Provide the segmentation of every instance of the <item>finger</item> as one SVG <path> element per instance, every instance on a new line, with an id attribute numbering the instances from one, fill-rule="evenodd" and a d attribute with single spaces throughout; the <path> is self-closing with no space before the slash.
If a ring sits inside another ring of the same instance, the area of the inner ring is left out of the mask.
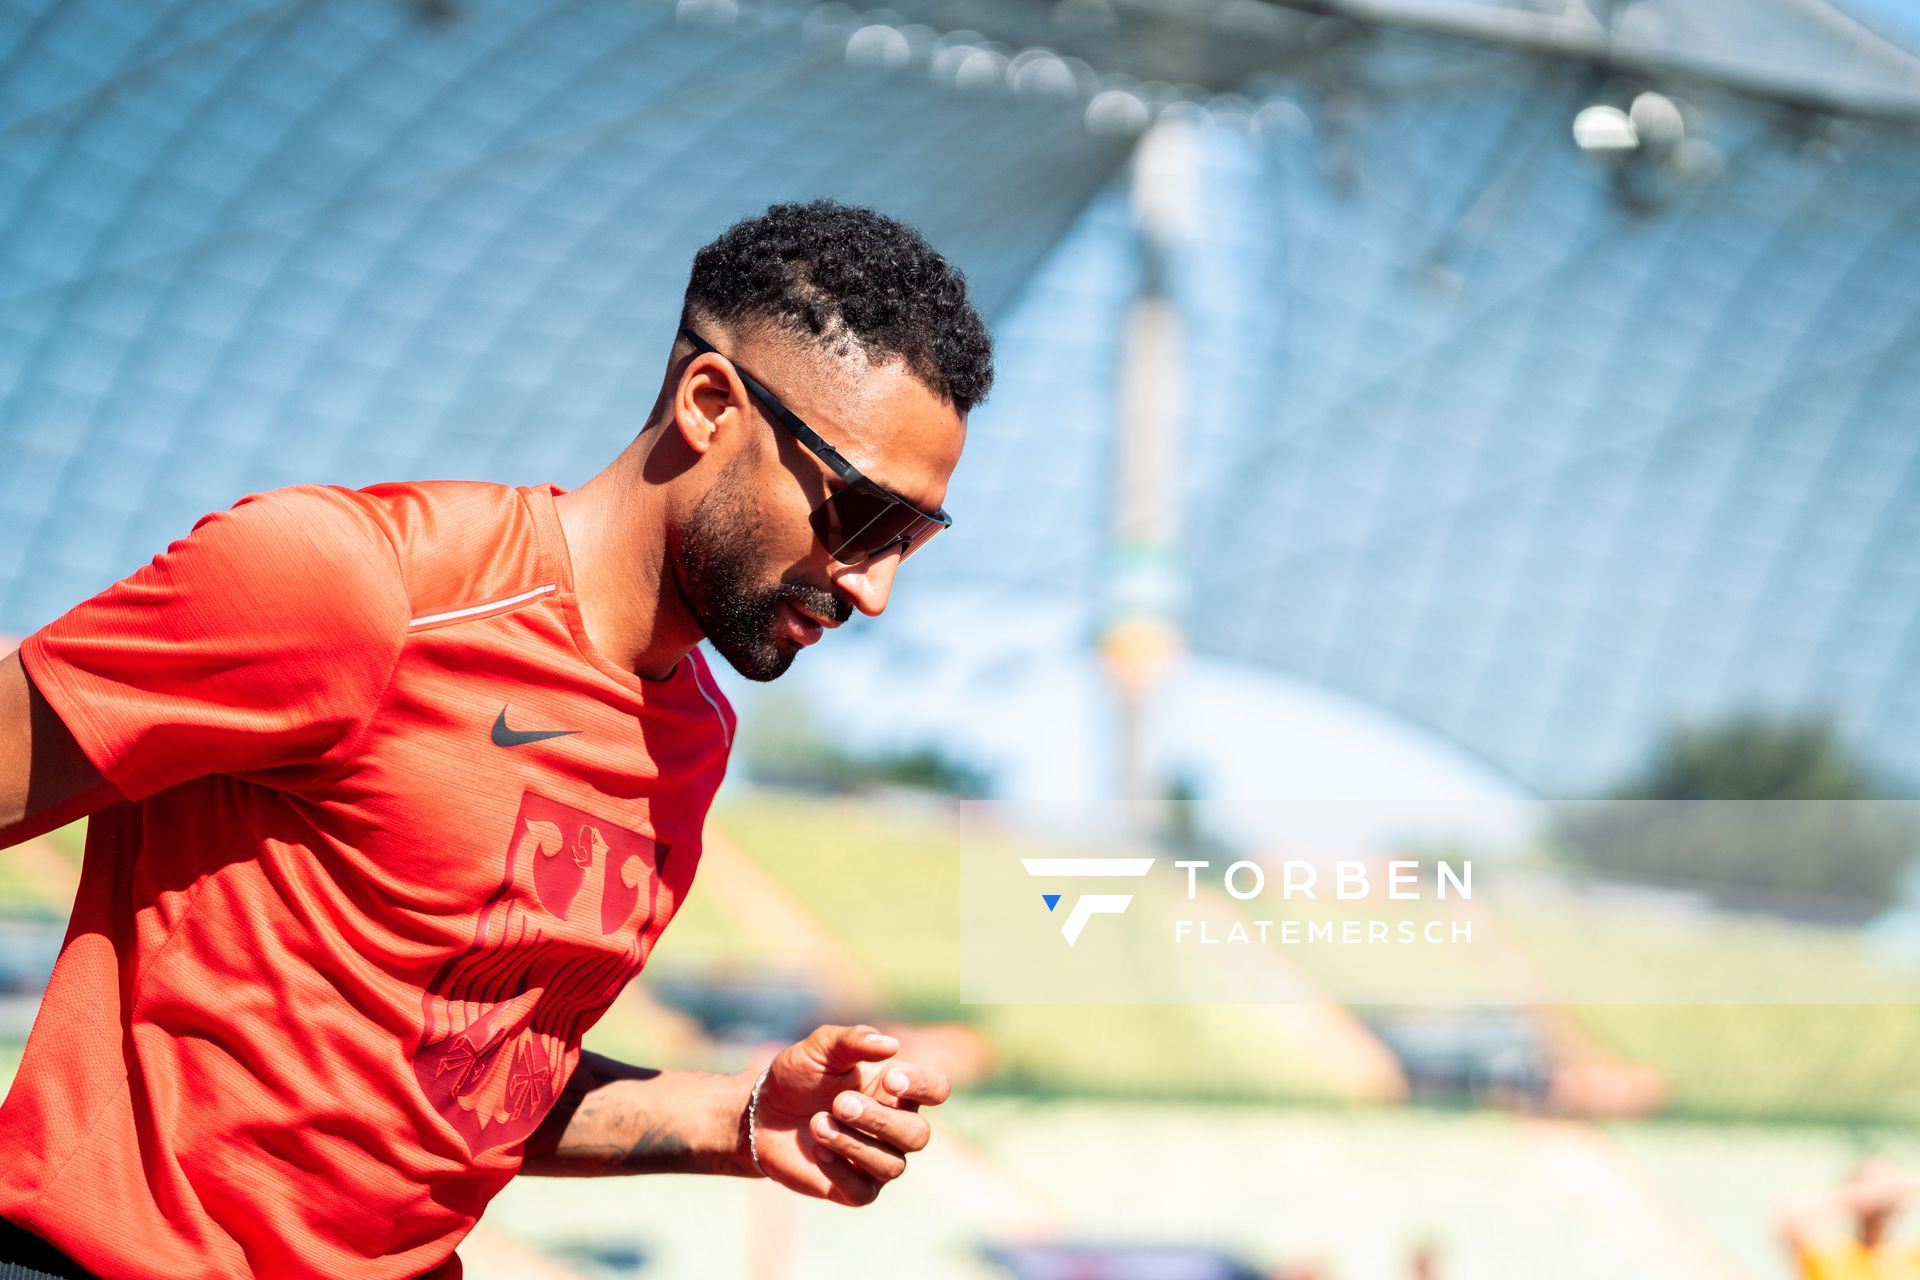
<path id="1" fill-rule="evenodd" d="M 855 1207 L 871 1204 L 879 1195 L 880 1183 L 831 1150 L 822 1147 L 815 1152 L 818 1166 L 833 1186 L 826 1198 L 831 1201 Z"/>
<path id="2" fill-rule="evenodd" d="M 826 1167 L 834 1158 L 816 1139 L 802 1148 L 807 1160 L 794 1168 L 783 1168 L 777 1181 L 788 1188 L 817 1198 L 830 1199 L 837 1188 L 826 1172 Z"/>
<path id="3" fill-rule="evenodd" d="M 899 1150 L 838 1123 L 825 1112 L 814 1114 L 811 1126 L 813 1135 L 818 1143 L 880 1183 L 891 1181 L 906 1171 L 906 1161 Z"/>
<path id="4" fill-rule="evenodd" d="M 885 1093 L 898 1105 L 906 1109 L 916 1109 L 919 1104 L 937 1105 L 947 1100 L 950 1095 L 950 1083 L 945 1073 L 935 1068 L 904 1061 L 887 1063 L 879 1081 Z"/>
<path id="5" fill-rule="evenodd" d="M 865 1133 L 900 1153 L 908 1153 L 923 1149 L 929 1140 L 931 1129 L 927 1120 L 911 1110 L 893 1108 L 848 1089 L 836 1096 L 831 1109 L 833 1118 L 843 1126 Z"/>
<path id="6" fill-rule="evenodd" d="M 898 1051 L 899 1042 L 870 1026 L 862 1024 L 853 1026 L 822 1025 L 810 1034 L 805 1043 L 816 1059 L 828 1071 L 847 1070 L 862 1062 L 884 1060 Z"/>

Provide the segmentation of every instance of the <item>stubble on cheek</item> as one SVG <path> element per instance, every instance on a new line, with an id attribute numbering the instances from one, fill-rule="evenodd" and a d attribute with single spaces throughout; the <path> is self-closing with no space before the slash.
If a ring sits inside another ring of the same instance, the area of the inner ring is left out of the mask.
<path id="1" fill-rule="evenodd" d="M 694 508 L 679 541 L 679 571 L 682 575 L 682 592 L 716 652 L 745 677 L 758 681 L 773 680 L 789 667 L 798 647 L 778 642 L 785 629 L 779 606 L 783 586 L 762 580 L 764 528 L 758 506 L 737 460 Z"/>

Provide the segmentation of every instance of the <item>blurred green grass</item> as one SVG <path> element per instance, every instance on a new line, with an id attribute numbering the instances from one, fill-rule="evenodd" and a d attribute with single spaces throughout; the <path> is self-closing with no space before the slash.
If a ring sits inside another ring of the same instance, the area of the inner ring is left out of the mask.
<path id="1" fill-rule="evenodd" d="M 1920 1016 L 1910 1007 L 1889 1005 L 1592 1005 L 1572 1007 L 1571 1012 L 1600 1042 L 1625 1059 L 1654 1065 L 1665 1075 L 1670 1089 L 1668 1115 L 1709 1120 L 1764 1119 L 1808 1123 L 1920 1123 Z"/>
<path id="2" fill-rule="evenodd" d="M 997 1069 L 993 1084 L 1005 1089 L 1098 1096 L 1168 1096 L 1246 1100 L 1333 1100 L 1341 1095 L 1308 1050 L 1267 1025 L 1264 1009 L 1222 1005 L 970 1005 L 959 1002 L 959 875 L 963 847 L 979 852 L 982 842 L 1016 842 L 1023 853 L 1062 852 L 972 824 L 963 832 L 958 819 L 934 806 L 894 806 L 757 789 L 717 807 L 713 820 L 752 860 L 815 918 L 875 977 L 894 1013 L 911 1018 L 972 1023 L 992 1044 Z M 725 894 L 725 885 L 707 884 L 707 893 Z"/>
<path id="3" fill-rule="evenodd" d="M 974 1022 L 995 1046 L 999 1086 L 1044 1093 L 1318 1101 L 1337 1096 L 1305 1047 L 1260 1031 L 1252 1005 L 965 1006 L 956 1002 L 960 839 L 956 821 L 926 812 L 768 791 L 736 796 L 714 815 L 723 830 L 875 973 L 898 1012 Z M 1786 996 L 1803 995 L 1808 1002 L 1788 1004 L 1593 1004 L 1568 1006 L 1570 1015 L 1605 1051 L 1658 1069 L 1668 1080 L 1673 1114 L 1700 1118 L 1909 1123 L 1920 1119 L 1920 1019 L 1911 1005 L 1813 1003 L 1815 993 L 1896 1000 L 1915 988 L 1911 979 L 1884 969 L 1852 939 L 1835 930 L 1750 916 L 1603 950 L 1645 966 L 1645 973 L 1613 975 L 1620 990 L 1659 991 L 1668 975 L 1706 966 L 1764 969 Z M 1593 919 L 1539 916 L 1505 922 L 1546 989 L 1591 990 L 1579 971 L 1596 953 Z M 1303 956 L 1301 967 L 1338 990 L 1355 958 L 1333 948 Z M 1404 958 L 1373 951 L 1367 963 L 1410 963 Z"/>
<path id="4" fill-rule="evenodd" d="M 70 896 L 57 881 L 10 851 L 0 851 L 0 915 L 37 918 L 65 917 L 71 909 Z M 42 839 L 53 848 L 56 856 L 71 865 L 71 879 L 77 877 L 84 850 L 86 823 L 83 819 L 50 833 Z"/>
<path id="5" fill-rule="evenodd" d="M 77 864 L 83 856 L 87 822 L 83 819 L 57 829 L 49 833 L 46 838 L 59 850 Z"/>
<path id="6" fill-rule="evenodd" d="M 1669 1113 L 1707 1118 L 1763 1117 L 1826 1122 L 1920 1120 L 1920 1015 L 1910 1002 L 1920 996 L 1920 981 L 1881 962 L 1852 930 L 1774 917 L 1715 915 L 1703 926 L 1701 918 L 1642 912 L 1626 919 L 1588 911 L 1576 916 L 1540 909 L 1507 915 L 1506 926 L 1552 989 L 1593 991 L 1589 968 L 1596 953 L 1607 956 L 1606 988 L 1621 991 L 1686 991 L 1685 985 L 1773 993 L 1775 1003 L 1570 1004 L 1567 1011 L 1600 1045 L 1623 1058 L 1659 1067 L 1671 1090 Z"/>
<path id="7" fill-rule="evenodd" d="M 1344 1096 L 1313 1051 L 1247 1005 L 967 1005 L 958 1000 L 959 858 L 981 840 L 1016 841 L 1023 853 L 1050 851 L 1028 839 L 962 824 L 942 807 L 827 798 L 756 789 L 725 796 L 712 819 L 754 864 L 812 916 L 874 980 L 885 1007 L 873 1015 L 969 1023 L 990 1043 L 996 1068 L 987 1090 L 1057 1096 L 1189 1098 L 1197 1100 L 1331 1102 Z M 1657 989 L 1663 975 L 1708 966 L 1753 968 L 1808 1000 L 1793 1004 L 1572 1004 L 1566 1013 L 1606 1053 L 1657 1068 L 1669 1082 L 1671 1115 L 1709 1120 L 1763 1119 L 1846 1124 L 1920 1124 L 1920 1018 L 1909 1003 L 1813 1003 L 1815 994 L 1853 993 L 1853 999 L 1901 999 L 1915 986 L 1838 930 L 1750 917 L 1648 935 L 1643 920 L 1633 946 L 1608 945 L 1605 953 L 1645 971 L 1616 976 L 1621 989 Z M 730 909 L 726 884 L 707 876 L 681 907 L 652 962 L 656 969 L 780 973 L 786 948 Z M 1579 989 L 1593 953 L 1595 919 L 1540 912 L 1503 922 L 1547 989 Z M 0 913 L 63 915 L 68 905 L 14 859 L 0 854 Z M 618 1009 L 600 1033 L 628 1049 L 644 1048 L 647 1028 L 627 1027 Z M 1302 968 L 1338 988 L 1338 948 L 1302 957 Z M 54 848 L 77 864 L 84 841 L 84 822 L 52 834 Z"/>

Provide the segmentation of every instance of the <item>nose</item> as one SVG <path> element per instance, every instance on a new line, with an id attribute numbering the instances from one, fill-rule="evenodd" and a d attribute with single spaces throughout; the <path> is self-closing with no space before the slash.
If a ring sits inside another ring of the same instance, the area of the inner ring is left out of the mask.
<path id="1" fill-rule="evenodd" d="M 848 565 L 832 575 L 836 585 L 851 598 L 858 609 L 867 616 L 876 617 L 883 612 L 888 601 L 893 580 L 903 557 L 897 544 L 885 552 L 855 565 Z"/>

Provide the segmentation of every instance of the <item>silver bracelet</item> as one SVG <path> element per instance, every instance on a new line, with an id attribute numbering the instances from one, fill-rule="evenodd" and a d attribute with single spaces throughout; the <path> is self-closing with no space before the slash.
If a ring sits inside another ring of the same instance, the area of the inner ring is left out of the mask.
<path id="1" fill-rule="evenodd" d="M 755 1170 L 763 1177 L 769 1176 L 761 1164 L 757 1149 L 756 1113 L 761 1091 L 767 1080 L 771 1069 L 771 1062 L 760 1074 L 751 1091 L 747 1113 L 747 1124 L 750 1156 Z"/>

